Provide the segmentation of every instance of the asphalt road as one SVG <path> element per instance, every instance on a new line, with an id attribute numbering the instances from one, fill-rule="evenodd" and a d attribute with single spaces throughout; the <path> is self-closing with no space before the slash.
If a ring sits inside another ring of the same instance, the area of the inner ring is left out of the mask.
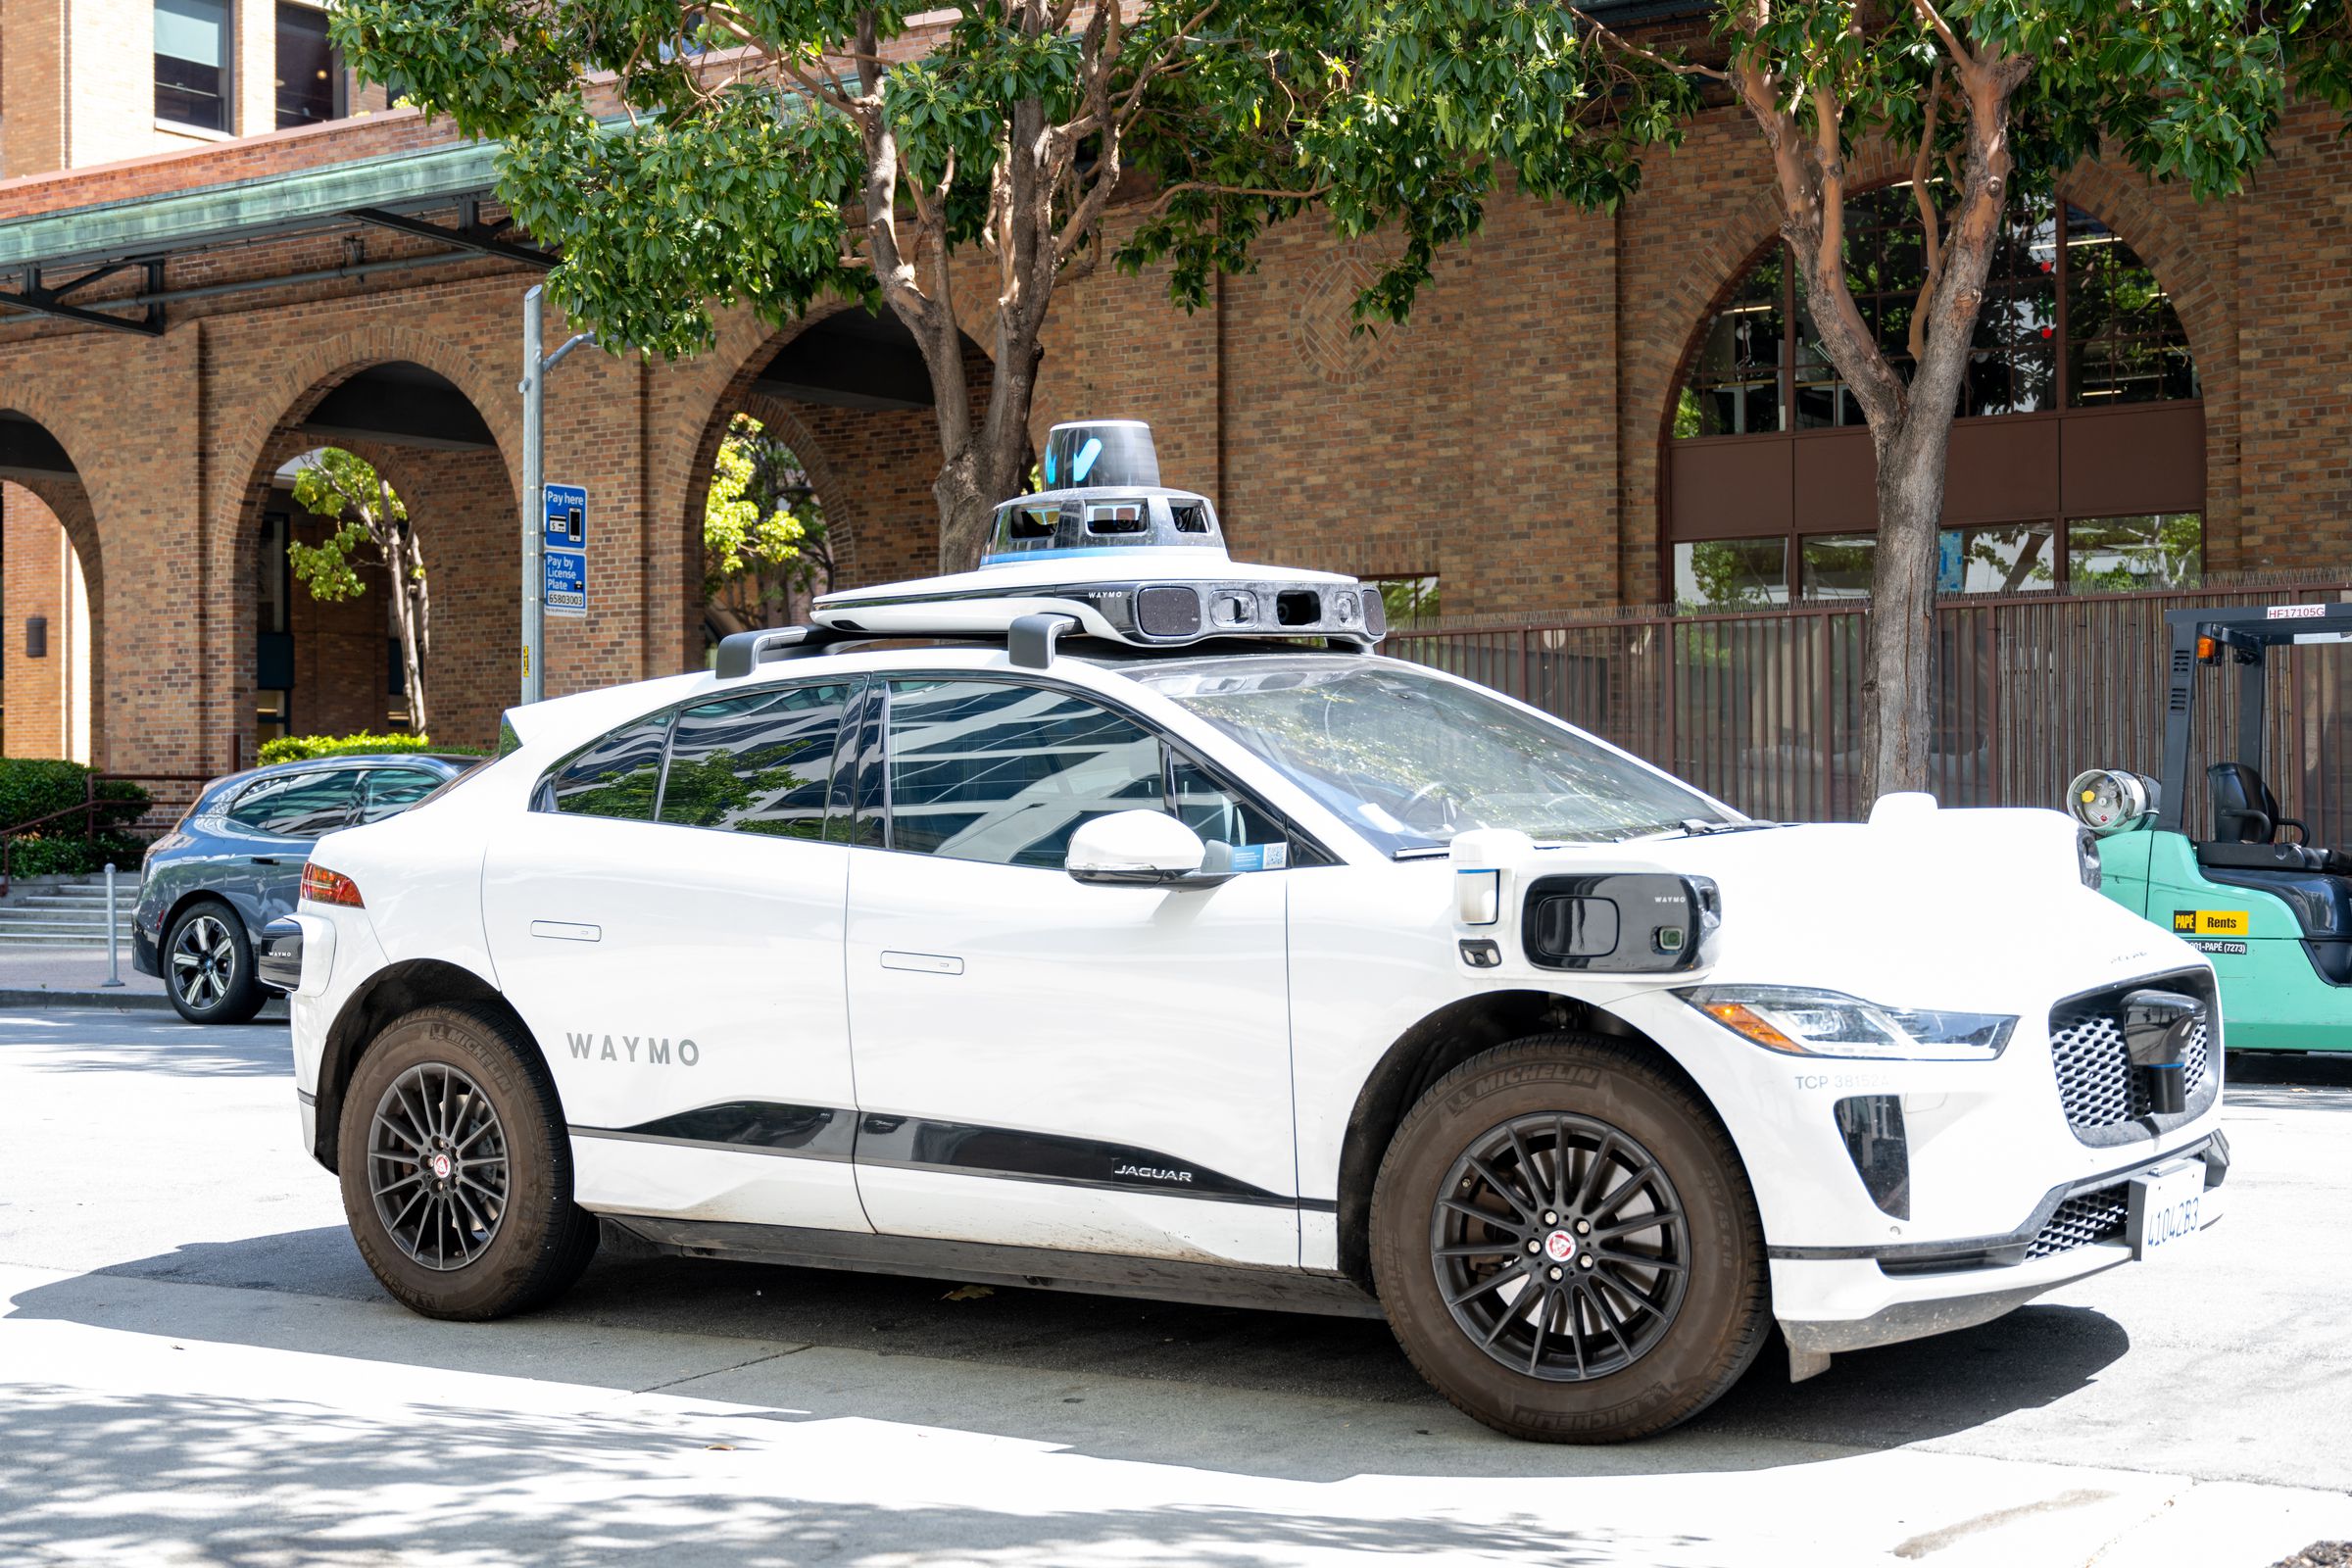
<path id="1" fill-rule="evenodd" d="M 59 1010 L 0 1018 L 0 1561 L 252 1565 L 589 1563 L 1315 1563 L 1398 1554 L 1534 1564 L 2270 1564 L 2319 1540 L 2352 1539 L 2352 1357 L 2342 1285 L 2352 1267 L 2352 1061 L 2234 1062 L 2227 1117 L 2236 1156 L 2228 1218 L 2168 1263 L 2110 1271 L 1988 1326 L 1918 1345 L 1839 1357 L 1830 1374 L 1792 1387 L 1765 1366 L 1696 1424 L 1637 1446 L 1583 1450 L 1512 1444 L 1459 1417 L 1419 1383 L 1381 1325 L 1015 1291 L 951 1300 L 953 1284 L 663 1259 L 612 1248 L 555 1310 L 500 1326 L 434 1325 L 390 1304 L 345 1235 L 334 1183 L 298 1152 L 283 1026 L 196 1031 L 172 1018 Z"/>

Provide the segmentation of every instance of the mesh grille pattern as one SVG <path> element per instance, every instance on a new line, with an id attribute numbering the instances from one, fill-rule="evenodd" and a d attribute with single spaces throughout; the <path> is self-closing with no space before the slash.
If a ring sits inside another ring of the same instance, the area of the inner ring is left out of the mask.
<path id="1" fill-rule="evenodd" d="M 2120 1239 L 2126 1232 L 2129 1204 L 2129 1184 L 2078 1195 L 2064 1200 L 2029 1246 L 2026 1256 L 2030 1260 L 2066 1251 L 2087 1245 Z"/>
<path id="2" fill-rule="evenodd" d="M 2132 1070 L 2121 1027 L 2111 1010 L 2120 1008 L 2120 996 L 2074 1005 L 2052 1018 L 2051 1049 L 2053 1066 L 2064 1111 L 2071 1126 L 2082 1130 L 2098 1129 L 2151 1113 L 2145 1078 Z M 2183 1060 L 2184 1092 L 2192 1096 L 2204 1083 L 2208 1069 L 2208 1032 L 2201 1018 L 2193 1030 Z"/>

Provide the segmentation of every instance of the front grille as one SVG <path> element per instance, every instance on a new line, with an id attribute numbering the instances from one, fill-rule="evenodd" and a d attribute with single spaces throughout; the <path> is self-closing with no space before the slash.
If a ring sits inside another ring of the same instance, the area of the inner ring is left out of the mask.
<path id="1" fill-rule="evenodd" d="M 2065 1117 L 2079 1135 L 2095 1133 L 2152 1114 L 2145 1076 L 2132 1069 L 2119 1019 L 2125 994 L 2151 986 L 2187 991 L 2204 1002 L 2209 1018 L 2214 1001 L 2204 984 L 2184 983 L 2190 977 L 2174 977 L 2169 980 L 2145 981 L 2062 1004 L 2051 1015 L 2050 1044 L 2053 1068 Z M 2202 1017 L 2193 1032 L 2183 1060 L 2184 1093 L 2193 1101 L 2210 1073 L 2208 1025 Z"/>
<path id="2" fill-rule="evenodd" d="M 2026 1260 L 2061 1253 L 2086 1245 L 2122 1239 L 2127 1229 L 2130 1188 L 2128 1183 L 2065 1199 L 2030 1244 L 2026 1252 Z"/>

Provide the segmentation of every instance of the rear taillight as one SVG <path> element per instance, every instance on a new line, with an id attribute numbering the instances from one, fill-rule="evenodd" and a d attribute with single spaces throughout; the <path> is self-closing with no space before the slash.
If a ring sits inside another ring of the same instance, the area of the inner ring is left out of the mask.
<path id="1" fill-rule="evenodd" d="M 305 866 L 300 883 L 300 896 L 303 901 L 357 907 L 363 906 L 363 899 L 357 886 L 349 877 L 311 862 Z"/>

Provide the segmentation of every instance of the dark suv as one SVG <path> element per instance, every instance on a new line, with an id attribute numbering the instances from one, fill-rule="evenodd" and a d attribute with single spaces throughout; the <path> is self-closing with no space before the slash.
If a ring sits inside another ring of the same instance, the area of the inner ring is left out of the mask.
<path id="1" fill-rule="evenodd" d="M 311 844 L 333 829 L 378 820 L 406 809 L 476 764 L 480 758 L 428 754 L 393 754 L 284 763 L 234 774 L 212 783 L 172 832 L 159 839 L 147 853 L 132 937 L 134 967 L 163 979 L 173 1005 L 188 1021 L 204 1024 L 244 1022 L 256 1013 L 268 995 L 257 974 L 256 950 L 268 922 L 293 909 Z"/>

